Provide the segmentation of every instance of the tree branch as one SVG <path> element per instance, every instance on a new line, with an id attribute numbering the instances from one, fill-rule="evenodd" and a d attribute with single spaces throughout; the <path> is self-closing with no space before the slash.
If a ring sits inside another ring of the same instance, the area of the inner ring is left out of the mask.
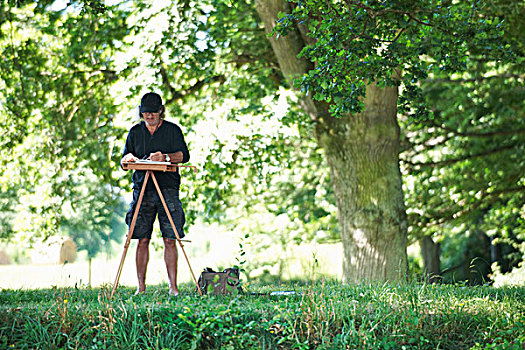
<path id="1" fill-rule="evenodd" d="M 445 144 L 452 139 L 454 135 L 448 134 L 449 135 L 438 135 L 438 137 L 433 137 L 422 142 L 413 142 L 409 140 L 408 140 L 404 143 L 404 147 L 402 151 L 402 152 L 406 152 L 410 150 L 412 150 L 416 147 L 421 146 L 424 148 L 424 151 L 432 150 L 432 149 L 436 148 Z M 440 140 L 437 138 L 440 136 L 444 137 Z"/>
<path id="2" fill-rule="evenodd" d="M 459 83 L 478 82 L 498 78 L 508 78 L 525 79 L 525 75 L 521 74 L 505 73 L 498 74 L 487 76 L 479 76 L 474 78 L 464 79 L 453 79 L 449 77 L 444 78 L 428 79 L 425 81 L 428 83 L 438 83 L 442 82 Z"/>
<path id="3" fill-rule="evenodd" d="M 412 20 L 416 21 L 416 22 L 425 26 L 428 26 L 433 27 L 433 25 L 429 23 L 424 22 L 412 16 L 412 14 L 408 13 L 406 13 L 409 17 Z"/>
<path id="4" fill-rule="evenodd" d="M 455 136 L 466 137 L 478 137 L 482 138 L 486 137 L 503 136 L 514 135 L 525 134 L 525 129 L 509 130 L 496 130 L 487 132 L 469 131 L 461 132 L 441 124 L 436 123 L 435 120 L 431 120 L 432 125 L 445 131 L 453 133 Z M 439 115 L 440 112 L 434 110 L 434 114 Z"/>
<path id="5" fill-rule="evenodd" d="M 514 135 L 525 134 L 525 129 L 520 129 L 511 131 L 509 130 L 500 130 L 488 132 L 461 132 L 455 131 L 449 128 L 443 127 L 443 130 L 446 130 L 451 132 L 458 136 L 469 137 L 482 137 L 480 138 L 487 137 L 501 136 Z"/>
<path id="6" fill-rule="evenodd" d="M 167 89 L 170 93 L 171 95 L 170 102 L 172 102 L 183 97 L 183 95 L 179 92 L 171 85 L 167 70 L 164 64 L 160 64 L 160 73 L 162 81 L 162 83 Z M 168 100 L 165 104 L 169 104 Z"/>
<path id="7" fill-rule="evenodd" d="M 40 74 L 44 76 L 48 76 L 53 77 L 53 81 L 65 76 L 69 76 L 81 73 L 88 74 L 90 78 L 94 76 L 99 74 L 110 75 L 115 75 L 117 72 L 114 70 L 102 69 L 98 69 L 96 70 L 91 70 L 93 71 L 85 70 L 70 70 L 60 75 L 54 75 L 53 73 L 49 72 L 41 72 Z"/>
<path id="8" fill-rule="evenodd" d="M 366 10 L 371 13 L 371 17 L 377 17 L 381 16 L 385 13 L 394 13 L 407 15 L 411 19 L 423 25 L 429 26 L 433 26 L 432 24 L 424 22 L 414 17 L 411 13 L 423 13 L 423 12 L 432 14 L 436 12 L 432 11 L 433 10 L 424 11 L 418 8 L 413 11 L 400 10 L 390 9 L 386 8 L 379 11 L 375 11 L 372 7 L 366 5 L 359 1 L 353 0 L 344 0 L 349 10 L 353 6 Z"/>
<path id="9" fill-rule="evenodd" d="M 222 83 L 227 79 L 222 75 L 216 75 L 212 77 L 205 78 L 196 82 L 195 84 L 185 89 L 180 91 L 176 89 L 171 85 L 169 77 L 165 66 L 162 63 L 160 67 L 160 72 L 163 84 L 167 89 L 171 95 L 170 99 L 166 99 L 166 104 L 170 104 L 179 99 L 183 98 L 196 92 L 203 88 L 204 86 L 212 84 L 218 82 Z"/>
<path id="10" fill-rule="evenodd" d="M 514 144 L 504 146 L 493 149 L 483 152 L 475 154 L 468 155 L 461 157 L 449 159 L 444 160 L 435 162 L 411 162 L 407 160 L 400 160 L 411 167 L 420 167 L 418 168 L 426 167 L 430 167 L 435 168 L 439 167 L 446 166 L 470 159 L 482 157 L 493 154 L 506 151 L 506 150 L 513 149 L 519 145 Z"/>
<path id="11" fill-rule="evenodd" d="M 447 132 L 443 135 L 440 134 L 436 137 L 432 137 L 422 142 L 416 142 L 410 141 L 410 137 L 403 143 L 404 147 L 402 149 L 401 153 L 406 152 L 412 150 L 416 147 L 423 147 L 424 151 L 428 151 L 444 145 L 449 141 L 457 137 L 487 138 L 491 138 L 499 136 L 511 136 L 516 135 L 525 134 L 525 129 L 511 130 L 500 130 L 488 132 L 460 132 L 450 128 L 440 125 L 435 126 Z M 442 139 L 438 139 L 439 136 L 442 136 Z"/>
<path id="12" fill-rule="evenodd" d="M 430 227 L 443 224 L 446 222 L 454 220 L 465 216 L 473 212 L 477 209 L 484 205 L 492 204 L 503 195 L 512 193 L 525 192 L 525 186 L 518 186 L 518 187 L 502 189 L 491 192 L 487 192 L 486 190 L 482 191 L 482 195 L 481 198 L 470 206 L 462 210 L 456 211 L 446 216 L 443 216 L 432 222 L 428 222 L 423 226 Z"/>
<path id="13" fill-rule="evenodd" d="M 9 6 L 8 10 L 8 17 L 10 28 L 11 52 L 12 50 L 13 60 L 15 65 L 18 70 L 21 89 L 22 95 L 25 95 L 25 86 L 23 78 L 23 70 L 21 65 L 20 64 L 18 54 L 18 50 L 15 50 L 15 40 L 14 42 L 15 34 L 15 28 L 13 24 L 11 6 Z M 9 1 L 8 4 L 9 5 Z"/>
<path id="14" fill-rule="evenodd" d="M 427 121 L 434 127 L 443 130 L 445 133 L 438 133 L 436 137 L 431 135 L 437 133 L 433 130 L 427 129 L 417 133 L 419 135 L 429 135 L 427 139 L 421 142 L 414 142 L 409 139 L 411 138 L 408 134 L 402 152 L 406 152 L 415 148 L 416 147 L 423 147 L 425 151 L 427 151 L 443 145 L 455 137 L 474 138 L 491 138 L 499 136 L 509 136 L 525 134 L 525 129 L 509 130 L 510 129 L 500 130 L 495 130 L 486 132 L 470 131 L 461 132 L 454 129 L 438 123 L 434 120 Z M 440 112 L 434 110 L 434 114 L 438 116 Z M 437 138 L 442 137 L 442 140 Z"/>

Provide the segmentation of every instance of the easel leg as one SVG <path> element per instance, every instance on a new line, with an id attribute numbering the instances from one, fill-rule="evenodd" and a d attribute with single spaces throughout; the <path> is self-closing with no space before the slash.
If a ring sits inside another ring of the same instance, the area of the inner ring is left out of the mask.
<path id="1" fill-rule="evenodd" d="M 178 242 L 184 255 L 187 262 L 194 281 L 196 285 L 200 295 L 202 296 L 203 294 L 198 283 L 193 271 L 181 240 L 170 213 L 164 199 L 159 186 L 155 177 L 154 173 L 151 174 L 151 175 L 160 198 L 168 218 L 172 227 L 174 231 Z"/>
<path id="2" fill-rule="evenodd" d="M 137 203 L 133 217 L 129 229 L 120 263 L 115 281 L 113 287 L 110 297 L 111 300 L 115 292 L 118 285 L 122 270 L 124 261 L 126 256 L 127 252 L 131 239 L 136 223 L 141 204 L 146 187 L 151 171 L 147 170 L 146 174 L 140 194 Z"/>

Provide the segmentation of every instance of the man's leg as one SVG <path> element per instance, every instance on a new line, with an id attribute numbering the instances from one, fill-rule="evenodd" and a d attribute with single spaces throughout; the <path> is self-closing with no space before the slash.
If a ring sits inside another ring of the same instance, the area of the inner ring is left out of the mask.
<path id="1" fill-rule="evenodd" d="M 139 239 L 136 252 L 136 266 L 137 270 L 138 286 L 137 293 L 141 293 L 145 291 L 146 287 L 145 281 L 146 275 L 147 266 L 149 259 L 149 246 L 150 238 L 142 238 L 144 239 Z"/>
<path id="2" fill-rule="evenodd" d="M 179 292 L 177 285 L 177 266 L 178 254 L 176 245 L 177 241 L 172 239 L 163 238 L 164 242 L 164 258 L 167 270 L 169 282 L 169 286 L 170 290 L 169 291 L 170 295 L 178 296 Z"/>

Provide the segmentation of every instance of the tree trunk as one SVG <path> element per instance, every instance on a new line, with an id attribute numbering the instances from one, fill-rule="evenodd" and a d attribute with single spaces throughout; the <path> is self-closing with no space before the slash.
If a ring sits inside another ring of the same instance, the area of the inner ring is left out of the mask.
<path id="1" fill-rule="evenodd" d="M 440 244 L 434 242 L 430 236 L 425 236 L 419 240 L 420 247 L 422 255 L 424 262 L 424 272 L 427 279 L 428 277 L 428 281 L 432 283 L 437 282 L 441 279 L 440 250 Z"/>
<path id="2" fill-rule="evenodd" d="M 406 279 L 407 264 L 406 243 L 407 222 L 403 198 L 401 177 L 398 158 L 400 138 L 396 115 L 397 111 L 397 88 L 391 87 L 382 89 L 372 84 L 367 87 L 364 112 L 342 118 L 334 118 L 329 115 L 327 104 L 314 101 L 308 96 L 303 96 L 304 103 L 303 107 L 315 123 L 316 139 L 325 152 L 327 162 L 331 170 L 331 179 L 335 194 L 342 241 L 344 249 L 343 280 L 349 282 L 386 281 L 397 281 Z M 290 83 L 313 67 L 311 63 L 297 57 L 298 52 L 304 47 L 306 41 L 298 28 L 284 37 L 269 39 L 283 73 Z M 289 12 L 289 4 L 284 0 L 257 0 L 256 5 L 257 11 L 264 23 L 267 33 L 274 28 L 278 12 Z"/>
<path id="3" fill-rule="evenodd" d="M 327 161 L 331 170 L 331 179 L 337 202 L 341 234 L 344 250 L 343 271 L 345 280 L 356 282 L 361 281 L 389 281 L 405 279 L 407 268 L 406 239 L 407 223 L 402 190 L 402 184 L 398 158 L 399 150 L 399 129 L 396 118 L 397 88 L 382 89 L 370 84 L 366 90 L 365 111 L 360 114 L 338 119 L 322 117 L 316 125 L 316 137 L 325 151 Z"/>

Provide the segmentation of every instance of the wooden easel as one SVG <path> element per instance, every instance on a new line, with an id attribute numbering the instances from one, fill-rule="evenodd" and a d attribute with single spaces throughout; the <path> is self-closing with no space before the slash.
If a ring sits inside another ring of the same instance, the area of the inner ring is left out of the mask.
<path id="1" fill-rule="evenodd" d="M 151 177 L 157 190 L 159 196 L 170 223 L 175 233 L 177 239 L 188 265 L 194 281 L 201 296 L 203 295 L 193 271 L 178 232 L 166 204 L 159 186 L 154 174 L 154 171 L 174 172 L 181 167 L 189 167 L 195 170 L 195 166 L 189 166 L 160 162 L 156 163 L 126 162 L 122 164 L 124 170 L 142 170 L 146 171 L 144 182 L 138 199 L 133 217 L 129 229 L 123 252 L 117 274 L 110 297 L 110 299 L 113 297 L 119 282 L 124 262 L 131 239 L 135 226 L 145 190 L 149 179 Z"/>

